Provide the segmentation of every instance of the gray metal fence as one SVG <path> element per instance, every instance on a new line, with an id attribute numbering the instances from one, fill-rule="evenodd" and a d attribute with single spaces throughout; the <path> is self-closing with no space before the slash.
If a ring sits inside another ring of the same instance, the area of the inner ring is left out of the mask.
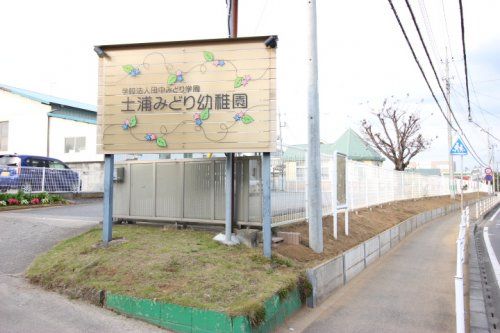
<path id="1" fill-rule="evenodd" d="M 114 218 L 154 221 L 158 220 L 196 223 L 197 222 L 223 224 L 225 217 L 225 160 L 221 158 L 209 159 L 138 161 L 115 164 L 116 170 L 114 200 Z M 236 181 L 235 196 L 236 218 L 239 224 L 246 225 L 260 225 L 261 217 L 261 194 L 260 157 L 240 157 L 235 160 L 235 175 Z"/>

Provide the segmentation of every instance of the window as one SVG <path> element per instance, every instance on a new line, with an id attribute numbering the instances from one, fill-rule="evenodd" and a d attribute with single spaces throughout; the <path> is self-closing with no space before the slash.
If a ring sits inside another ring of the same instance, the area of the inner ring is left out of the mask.
<path id="1" fill-rule="evenodd" d="M 189 158 L 193 158 L 193 154 L 191 153 L 184 153 L 184 158 L 188 159 Z"/>
<path id="2" fill-rule="evenodd" d="M 86 137 L 69 137 L 65 138 L 65 153 L 75 153 L 80 152 L 85 150 L 86 141 Z"/>
<path id="3" fill-rule="evenodd" d="M 67 167 L 62 163 L 58 161 L 49 161 L 49 168 L 58 169 L 66 169 Z"/>
<path id="4" fill-rule="evenodd" d="M 26 165 L 30 167 L 47 167 L 47 165 L 46 160 L 35 158 L 30 158 L 26 160 Z"/>
<path id="5" fill-rule="evenodd" d="M 8 121 L 4 121 L 6 122 L 0 122 L 0 151 L 7 151 L 8 149 L 8 125 L 9 125 Z"/>
<path id="6" fill-rule="evenodd" d="M 159 159 L 169 159 L 171 158 L 171 154 L 169 153 L 161 153 L 163 154 L 159 154 Z"/>

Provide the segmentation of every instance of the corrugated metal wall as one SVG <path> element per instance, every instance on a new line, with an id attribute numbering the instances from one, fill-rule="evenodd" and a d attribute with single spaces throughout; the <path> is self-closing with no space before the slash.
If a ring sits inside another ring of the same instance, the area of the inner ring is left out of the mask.
<path id="1" fill-rule="evenodd" d="M 114 186 L 114 216 L 118 218 L 139 220 L 224 223 L 225 215 L 225 159 L 208 159 L 198 160 L 185 160 L 137 161 L 116 164 L 114 168 L 125 168 L 123 182 L 117 182 Z M 235 204 L 238 222 L 242 224 L 260 224 L 261 216 L 260 157 L 243 157 L 235 159 L 235 176 L 237 186 L 235 190 Z"/>

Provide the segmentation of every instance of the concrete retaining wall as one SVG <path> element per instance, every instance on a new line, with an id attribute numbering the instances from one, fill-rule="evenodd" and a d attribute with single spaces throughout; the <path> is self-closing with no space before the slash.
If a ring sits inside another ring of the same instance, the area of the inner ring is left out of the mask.
<path id="1" fill-rule="evenodd" d="M 346 284 L 373 262 L 393 248 L 408 235 L 419 227 L 435 218 L 444 216 L 460 209 L 460 204 L 454 204 L 441 208 L 439 208 L 416 215 L 387 230 L 355 247 L 345 252 L 341 255 L 306 271 L 312 286 L 312 294 L 307 300 L 308 307 L 315 307 L 320 304 L 338 288 Z M 478 200 L 473 200 L 468 202 L 464 202 L 464 206 L 474 204 Z"/>
<path id="2" fill-rule="evenodd" d="M 365 267 L 365 260 L 364 243 L 363 243 L 343 253 L 344 258 L 344 262 L 345 282 L 349 281 L 355 276 L 361 272 Z"/>

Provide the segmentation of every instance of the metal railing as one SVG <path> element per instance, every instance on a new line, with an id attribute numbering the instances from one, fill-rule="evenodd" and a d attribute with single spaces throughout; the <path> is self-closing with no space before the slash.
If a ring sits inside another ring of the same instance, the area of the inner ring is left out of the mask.
<path id="1" fill-rule="evenodd" d="M 102 171 L 86 171 L 71 169 L 61 169 L 41 167 L 0 166 L 0 191 L 4 192 L 21 190 L 25 192 L 102 192 L 103 186 L 103 175 Z"/>
<path id="2" fill-rule="evenodd" d="M 456 263 L 456 274 L 454 278 L 455 282 L 455 298 L 456 320 L 456 333 L 465 333 L 465 317 L 464 294 L 463 267 L 465 260 L 465 252 L 467 240 L 466 234 L 470 224 L 470 207 L 466 206 L 461 212 L 459 228 L 459 232 L 456 243 L 456 250 L 457 254 Z M 477 220 L 491 208 L 495 205 L 497 201 L 495 197 L 488 197 L 488 198 L 476 201 L 475 204 L 475 219 Z"/>

